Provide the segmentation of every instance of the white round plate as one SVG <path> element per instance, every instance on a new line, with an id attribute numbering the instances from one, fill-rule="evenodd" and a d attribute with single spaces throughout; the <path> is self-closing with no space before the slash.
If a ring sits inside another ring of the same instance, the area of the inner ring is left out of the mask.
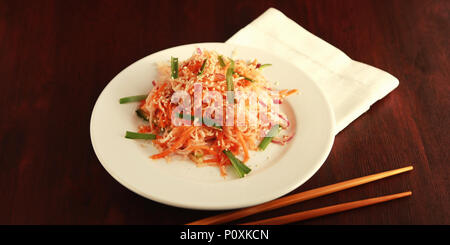
<path id="1" fill-rule="evenodd" d="M 105 88 L 100 95 L 94 107 L 91 118 L 90 131 L 92 144 L 96 154 L 105 169 L 121 184 L 138 194 L 155 201 L 174 206 L 194 209 L 217 210 L 240 208 L 267 202 L 288 193 L 298 187 L 311 177 L 321 166 L 330 152 L 334 139 L 334 116 L 331 108 L 321 91 L 307 75 L 285 60 L 262 50 L 246 47 L 220 43 L 199 43 L 175 47 L 152 54 L 132 64 L 117 75 Z M 126 130 L 137 131 L 137 127 L 144 123 L 134 114 L 138 103 L 119 104 L 119 98 L 128 96 L 148 93 L 152 87 L 152 81 L 158 78 L 156 62 L 169 61 L 171 56 L 176 57 L 181 61 L 190 57 L 197 48 L 214 50 L 226 56 L 248 60 L 256 59 L 262 63 L 269 63 L 273 66 L 264 69 L 263 73 L 269 81 L 279 82 L 278 89 L 295 88 L 300 91 L 300 95 L 290 95 L 280 108 L 291 120 L 291 129 L 296 131 L 295 137 L 284 146 L 270 144 L 264 152 L 251 152 L 250 159 L 247 164 L 252 170 L 245 178 L 237 178 L 231 166 L 228 170 L 228 177 L 222 178 L 217 167 L 198 167 L 190 161 L 175 158 L 168 162 L 164 159 L 152 160 L 148 157 L 158 152 L 149 142 L 138 140 L 131 140 L 124 137 Z"/>

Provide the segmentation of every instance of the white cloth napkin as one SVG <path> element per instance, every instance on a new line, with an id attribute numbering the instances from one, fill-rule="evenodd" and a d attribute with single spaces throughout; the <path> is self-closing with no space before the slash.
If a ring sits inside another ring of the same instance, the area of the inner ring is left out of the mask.
<path id="1" fill-rule="evenodd" d="M 399 83 L 398 79 L 386 72 L 371 66 L 353 60 L 341 51 L 323 40 L 312 34 L 274 8 L 270 8 L 264 13 L 248 25 L 239 31 L 225 42 L 238 45 L 249 46 L 267 50 L 290 61 L 312 78 L 322 90 L 334 110 L 336 122 L 336 134 L 358 117 L 369 109 L 371 105 L 397 87 Z"/>

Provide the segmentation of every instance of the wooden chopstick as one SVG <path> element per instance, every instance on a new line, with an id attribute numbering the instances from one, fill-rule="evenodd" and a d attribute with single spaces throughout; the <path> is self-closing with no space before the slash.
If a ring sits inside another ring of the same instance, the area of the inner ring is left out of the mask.
<path id="1" fill-rule="evenodd" d="M 350 202 L 335 205 L 316 209 L 304 211 L 282 216 L 255 221 L 244 223 L 241 225 L 281 225 L 313 218 L 335 213 L 341 212 L 362 207 L 375 204 L 392 200 L 412 195 L 412 191 L 407 191 L 409 192 L 404 192 L 395 194 L 382 196 Z"/>
<path id="2" fill-rule="evenodd" d="M 287 196 L 265 203 L 251 207 L 221 214 L 188 223 L 185 225 L 198 225 L 219 224 L 235 220 L 258 213 L 279 208 L 293 204 L 325 195 L 343 190 L 364 184 L 412 170 L 412 165 L 407 167 L 401 168 L 370 175 L 349 180 L 326 186 L 317 188 L 303 192 Z"/>

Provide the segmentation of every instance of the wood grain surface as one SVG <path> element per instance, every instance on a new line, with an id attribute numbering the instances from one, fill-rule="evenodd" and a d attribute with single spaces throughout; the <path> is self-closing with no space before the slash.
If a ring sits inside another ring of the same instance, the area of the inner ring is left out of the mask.
<path id="1" fill-rule="evenodd" d="M 247 222 L 340 203 L 411 190 L 413 195 L 407 198 L 301 222 L 296 224 L 450 224 L 449 165 L 450 84 L 449 79 L 450 1 L 411 0 L 405 1 L 329 0 L 285 1 L 28 1 L 0 0 L 0 224 L 182 224 L 222 212 L 190 210 L 172 207 L 146 199 L 128 190 L 113 179 L 101 166 L 90 143 L 89 127 L 91 112 L 98 96 L 107 83 L 120 71 L 135 61 L 154 52 L 182 44 L 213 41 L 223 42 L 270 7 L 275 7 L 305 28 L 343 51 L 353 59 L 375 66 L 392 74 L 400 80 L 400 86 L 337 135 L 331 154 L 317 173 L 294 193 L 370 174 L 413 164 L 414 171 L 352 189 L 240 220 Z"/>

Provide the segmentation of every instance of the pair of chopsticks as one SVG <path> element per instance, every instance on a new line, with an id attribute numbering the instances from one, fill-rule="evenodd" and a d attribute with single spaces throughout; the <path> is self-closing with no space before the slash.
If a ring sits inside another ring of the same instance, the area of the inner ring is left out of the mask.
<path id="1" fill-rule="evenodd" d="M 412 170 L 412 166 L 401 168 L 370 175 L 349 180 L 295 194 L 284 197 L 265 203 L 255 206 L 214 216 L 191 222 L 185 225 L 199 225 L 220 224 L 232 221 L 258 213 L 275 209 L 315 198 L 364 184 Z M 246 225 L 277 225 L 295 222 L 344 211 L 366 206 L 388 201 L 412 195 L 411 191 L 400 193 L 344 203 L 326 207 L 305 211 L 295 213 L 286 215 L 242 224 Z"/>

